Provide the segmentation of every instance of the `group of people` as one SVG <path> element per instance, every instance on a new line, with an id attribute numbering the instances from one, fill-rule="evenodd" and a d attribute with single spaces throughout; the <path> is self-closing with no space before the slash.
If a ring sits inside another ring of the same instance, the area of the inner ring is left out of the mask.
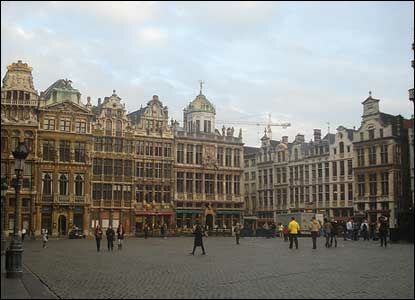
<path id="1" fill-rule="evenodd" d="M 163 224 L 159 226 L 160 230 L 160 236 L 165 239 L 167 238 L 167 235 L 168 229 L 166 224 Z M 149 236 L 151 232 L 151 234 L 153 233 L 153 229 L 150 225 L 146 224 L 144 226 L 144 237 L 146 240 Z"/>
<path id="2" fill-rule="evenodd" d="M 336 220 L 329 221 L 326 217 L 322 226 L 314 216 L 308 226 L 312 237 L 313 249 L 317 249 L 316 243 L 317 237 L 321 235 L 321 230 L 323 231 L 323 235 L 325 238 L 325 247 L 328 248 L 332 247 L 334 241 L 334 247 L 337 247 L 337 237 L 342 228 Z M 297 238 L 300 232 L 300 226 L 293 216 L 288 226 L 282 226 L 280 223 L 280 232 L 283 232 L 286 241 L 286 232 L 288 232 L 290 243 L 289 249 L 293 249 L 293 241 L 295 245 L 298 250 L 298 240 Z M 388 225 L 386 217 L 380 217 L 377 228 L 377 232 L 381 241 L 380 245 L 386 247 L 387 247 L 387 239 Z M 359 225 L 358 226 L 358 230 L 360 227 L 360 231 L 365 240 L 369 240 L 368 230 L 369 226 L 366 220 Z M 344 240 L 346 240 L 346 235 L 352 236 L 355 226 L 350 218 L 343 232 L 344 236 Z"/>
<path id="3" fill-rule="evenodd" d="M 111 225 L 110 224 L 105 233 L 106 234 L 108 251 L 113 251 L 115 236 L 115 232 Z M 99 224 L 97 225 L 94 233 L 96 242 L 97 252 L 101 251 L 100 250 L 100 246 L 103 234 L 103 231 Z M 122 250 L 123 242 L 125 233 L 125 229 L 121 223 L 117 230 L 118 250 Z"/>

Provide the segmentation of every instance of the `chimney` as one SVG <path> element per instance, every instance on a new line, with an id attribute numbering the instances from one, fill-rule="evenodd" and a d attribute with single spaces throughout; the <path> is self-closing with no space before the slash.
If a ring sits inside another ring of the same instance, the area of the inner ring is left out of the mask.
<path id="1" fill-rule="evenodd" d="M 98 98 L 98 106 L 101 106 L 101 98 Z"/>
<path id="2" fill-rule="evenodd" d="M 295 141 L 301 143 L 305 142 L 305 138 L 304 135 L 300 134 L 297 134 L 296 139 L 295 137 Z"/>
<path id="3" fill-rule="evenodd" d="M 282 139 L 282 143 L 287 144 L 288 144 L 288 136 L 283 136 Z"/>
<path id="4" fill-rule="evenodd" d="M 321 140 L 321 129 L 314 129 L 314 141 L 315 143 L 319 143 Z"/>

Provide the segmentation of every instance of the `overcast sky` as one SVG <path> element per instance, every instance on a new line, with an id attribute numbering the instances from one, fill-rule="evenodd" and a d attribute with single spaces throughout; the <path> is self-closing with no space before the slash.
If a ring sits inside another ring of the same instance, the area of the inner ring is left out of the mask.
<path id="1" fill-rule="evenodd" d="M 312 139 L 313 128 L 321 128 L 323 136 L 327 133 L 329 121 L 332 134 L 340 124 L 349 128 L 360 126 L 362 111 L 361 102 L 368 97 L 368 91 L 372 91 L 372 96 L 381 100 L 380 107 L 383 112 L 410 117 L 412 105 L 408 99 L 408 89 L 413 87 L 412 50 L 414 31 L 414 2 L 162 2 L 54 2 L 1 2 L 1 73 L 4 78 L 7 65 L 20 59 L 32 66 L 35 88 L 41 92 L 58 79 L 67 78 L 73 81 L 72 86 L 80 90 L 85 104 L 88 95 L 97 103 L 97 97 L 111 96 L 113 88 L 123 100 L 128 111 L 136 110 L 157 94 L 164 105 L 168 105 L 170 117 L 182 122 L 182 110 L 199 92 L 199 79 L 204 81 L 203 93 L 216 106 L 217 120 L 265 122 L 270 112 L 273 122 L 289 122 L 293 125 L 286 129 L 274 126 L 272 138 L 278 139 L 287 134 L 290 141 L 299 133 L 305 134 L 306 140 Z M 256 126 L 242 126 L 245 145 L 257 146 L 265 128 Z M 242 125 L 235 125 L 236 133 Z"/>

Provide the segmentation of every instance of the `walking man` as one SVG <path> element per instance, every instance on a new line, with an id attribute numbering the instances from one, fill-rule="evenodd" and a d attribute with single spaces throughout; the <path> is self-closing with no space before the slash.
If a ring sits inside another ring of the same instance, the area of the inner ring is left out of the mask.
<path id="1" fill-rule="evenodd" d="M 330 248 L 333 244 L 333 239 L 335 243 L 335 248 L 337 248 L 337 238 L 339 227 L 339 225 L 337 221 L 336 220 L 332 220 L 331 222 L 332 226 L 332 229 L 330 237 Z"/>
<path id="2" fill-rule="evenodd" d="M 291 217 L 291 221 L 288 226 L 289 236 L 290 240 L 290 244 L 289 248 L 292 249 L 293 247 L 293 241 L 295 242 L 296 248 L 297 250 L 298 248 L 298 241 L 297 237 L 300 230 L 300 228 L 299 224 L 295 221 L 295 217 Z"/>
<path id="3" fill-rule="evenodd" d="M 115 237 L 115 233 L 112 227 L 110 224 L 106 231 L 107 243 L 108 251 L 113 251 L 113 242 Z"/>
<path id="4" fill-rule="evenodd" d="M 239 244 L 239 242 L 241 230 L 239 222 L 234 229 L 235 234 L 236 238 L 236 244 Z"/>
<path id="5" fill-rule="evenodd" d="M 348 235 L 348 239 L 351 240 L 352 238 L 353 228 L 353 224 L 351 219 L 349 219 L 346 225 L 346 227 Z"/>
<path id="6" fill-rule="evenodd" d="M 96 226 L 95 231 L 94 233 L 96 241 L 97 251 L 98 253 L 100 250 L 100 245 L 103 233 L 103 232 L 99 224 L 97 225 Z"/>
<path id="7" fill-rule="evenodd" d="M 117 230 L 118 246 L 118 250 L 122 250 L 123 241 L 125 232 L 124 228 L 122 223 L 121 223 L 118 228 Z"/>
<path id="8" fill-rule="evenodd" d="M 387 218 L 383 217 L 381 217 L 380 220 L 379 233 L 381 245 L 382 248 L 384 243 L 385 249 L 387 246 L 387 230 L 388 232 Z"/>
<path id="9" fill-rule="evenodd" d="M 193 233 L 195 236 L 194 241 L 194 245 L 193 250 L 191 253 L 193 256 L 196 248 L 196 247 L 200 246 L 202 249 L 203 255 L 207 254 L 206 253 L 203 244 L 203 231 L 202 227 L 198 222 Z"/>
<path id="10" fill-rule="evenodd" d="M 328 221 L 327 218 L 325 218 L 323 228 L 324 226 L 324 231 L 326 239 L 325 247 L 328 248 L 330 247 L 330 239 L 331 233 L 333 229 L 332 223 Z"/>
<path id="11" fill-rule="evenodd" d="M 316 240 L 319 233 L 321 227 L 319 222 L 316 220 L 315 216 L 313 216 L 309 226 L 309 230 L 311 231 L 311 235 L 313 244 L 313 249 L 316 249 Z"/>

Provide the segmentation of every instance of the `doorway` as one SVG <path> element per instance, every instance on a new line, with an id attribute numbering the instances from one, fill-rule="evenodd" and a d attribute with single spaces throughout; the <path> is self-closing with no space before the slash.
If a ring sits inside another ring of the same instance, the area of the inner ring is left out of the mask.
<path id="1" fill-rule="evenodd" d="M 58 229 L 59 235 L 66 235 L 66 217 L 64 215 L 60 215 L 58 219 Z"/>

